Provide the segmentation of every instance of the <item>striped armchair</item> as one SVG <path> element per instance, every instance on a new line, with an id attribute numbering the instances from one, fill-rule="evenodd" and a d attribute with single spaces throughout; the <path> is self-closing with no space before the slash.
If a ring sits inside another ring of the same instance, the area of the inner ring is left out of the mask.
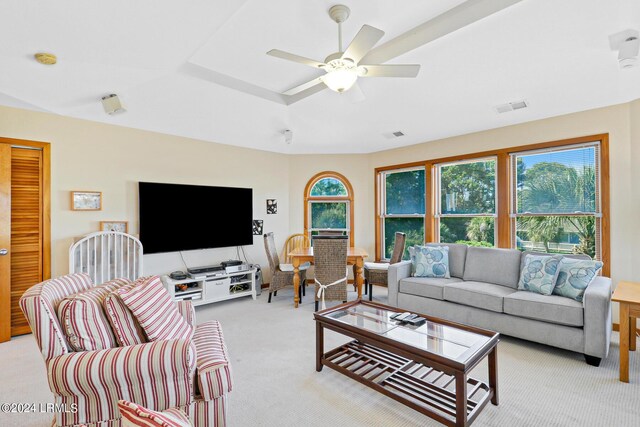
<path id="1" fill-rule="evenodd" d="M 217 321 L 211 321 L 195 326 L 195 315 L 191 302 L 178 302 L 178 311 L 196 329 L 191 340 L 166 340 L 100 350 L 74 352 L 68 342 L 57 314 L 58 305 L 67 296 L 94 288 L 91 278 L 85 274 L 73 274 L 36 284 L 21 297 L 20 304 L 43 356 L 47 370 L 49 386 L 54 396 L 56 405 L 67 410 L 55 413 L 54 425 L 61 426 L 82 425 L 100 427 L 121 426 L 121 418 L 117 403 L 119 399 L 127 400 L 157 411 L 178 407 L 186 412 L 195 426 L 226 426 L 227 395 L 232 391 L 231 368 L 220 325 Z"/>

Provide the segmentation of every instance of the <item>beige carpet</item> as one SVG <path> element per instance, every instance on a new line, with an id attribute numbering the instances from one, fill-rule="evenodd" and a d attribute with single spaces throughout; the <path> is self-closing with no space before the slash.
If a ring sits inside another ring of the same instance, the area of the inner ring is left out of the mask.
<path id="1" fill-rule="evenodd" d="M 230 396 L 229 419 L 231 426 L 439 426 L 436 422 L 326 367 L 320 374 L 314 370 L 315 332 L 311 291 L 299 309 L 293 310 L 291 290 L 284 290 L 268 305 L 266 292 L 255 301 L 247 298 L 197 308 L 198 322 L 216 318 L 222 322 L 234 369 L 234 390 Z M 473 426 L 640 426 L 640 353 L 631 355 L 631 384 L 618 382 L 618 336 L 615 332 L 609 356 L 598 368 L 588 366 L 581 355 L 503 336 L 498 348 L 500 406 L 489 404 L 478 417 Z M 51 401 L 43 364 L 32 337 L 24 336 L 0 345 L 0 402 L 26 402 L 45 403 Z M 0 414 L 0 426 L 46 426 L 52 418 L 51 414 Z M 344 338 L 327 331 L 325 341 L 326 349 L 344 342 Z M 486 363 L 481 363 L 472 375 L 486 380 Z M 375 300 L 386 302 L 386 289 L 376 287 Z"/>

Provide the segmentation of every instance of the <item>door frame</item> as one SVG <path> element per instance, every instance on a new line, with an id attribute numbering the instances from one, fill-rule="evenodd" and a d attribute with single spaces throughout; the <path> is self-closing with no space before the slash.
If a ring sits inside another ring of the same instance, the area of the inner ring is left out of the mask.
<path id="1" fill-rule="evenodd" d="M 31 149 L 40 149 L 42 152 L 42 201 L 42 262 L 43 280 L 49 279 L 51 275 L 51 160 L 50 143 L 37 141 L 0 137 L 0 143 L 4 146 Z M 0 286 L 0 342 L 10 341 L 11 335 L 11 310 L 10 283 L 6 290 Z"/>

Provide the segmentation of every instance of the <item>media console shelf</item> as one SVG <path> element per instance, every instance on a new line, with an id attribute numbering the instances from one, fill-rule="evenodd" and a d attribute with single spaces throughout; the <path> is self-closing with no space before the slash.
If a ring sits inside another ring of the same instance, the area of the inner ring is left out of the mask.
<path id="1" fill-rule="evenodd" d="M 254 300 L 257 298 L 256 287 L 256 275 L 257 269 L 252 269 L 231 273 L 227 273 L 183 279 L 184 280 L 175 280 L 166 275 L 161 277 L 163 284 L 174 300 L 190 300 L 196 306 L 242 297 L 251 295 Z M 176 285 L 188 285 L 186 290 L 176 290 Z"/>

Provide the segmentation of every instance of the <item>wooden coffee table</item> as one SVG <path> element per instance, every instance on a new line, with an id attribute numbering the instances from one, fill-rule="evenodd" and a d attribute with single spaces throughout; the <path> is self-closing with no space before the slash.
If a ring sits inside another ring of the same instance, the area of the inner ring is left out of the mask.
<path id="1" fill-rule="evenodd" d="M 629 351 L 636 351 L 636 318 L 640 317 L 640 283 L 626 282 L 619 282 L 612 296 L 612 300 L 620 303 L 620 311 L 619 315 L 620 321 L 619 333 L 620 337 L 620 375 L 619 377 L 621 382 L 629 382 Z"/>
<path id="2" fill-rule="evenodd" d="M 498 406 L 497 371 L 497 345 L 499 341 L 498 333 L 467 326 L 423 315 L 427 321 L 419 326 L 403 325 L 389 317 L 404 310 L 376 303 L 358 300 L 315 313 L 316 329 L 316 369 L 319 373 L 325 365 L 448 426 L 469 426 L 489 401 Z M 354 338 L 353 341 L 324 353 L 324 328 Z M 488 356 L 489 384 L 467 376 L 470 372 L 483 359 Z"/>

